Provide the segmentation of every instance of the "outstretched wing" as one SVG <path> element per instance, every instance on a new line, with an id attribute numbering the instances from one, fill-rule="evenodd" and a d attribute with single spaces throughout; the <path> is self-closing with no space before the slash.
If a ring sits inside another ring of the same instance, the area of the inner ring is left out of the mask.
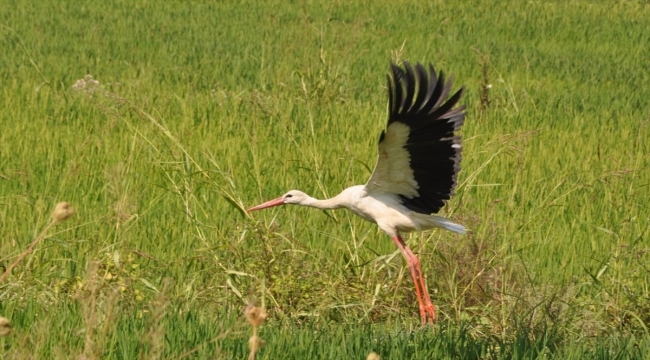
<path id="1" fill-rule="evenodd" d="M 388 76 L 389 113 L 387 128 L 380 135 L 378 160 L 374 172 L 365 186 L 367 193 L 382 194 L 394 194 L 399 196 L 404 206 L 416 212 L 426 214 L 436 213 L 454 193 L 461 155 L 461 139 L 455 133 L 463 123 L 465 106 L 454 107 L 462 96 L 463 87 L 447 100 L 452 84 L 451 78 L 445 83 L 442 71 L 437 77 L 433 66 L 429 65 L 428 69 L 419 63 L 413 68 L 408 62 L 404 62 L 404 68 L 391 64 L 392 76 Z"/>

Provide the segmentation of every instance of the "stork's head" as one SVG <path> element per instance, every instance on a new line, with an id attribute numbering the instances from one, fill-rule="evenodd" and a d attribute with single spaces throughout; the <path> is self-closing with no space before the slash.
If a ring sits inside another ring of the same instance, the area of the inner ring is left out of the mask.
<path id="1" fill-rule="evenodd" d="M 296 190 L 291 190 L 280 197 L 266 202 L 251 208 L 247 210 L 248 212 L 260 210 L 271 207 L 287 204 L 300 204 L 309 197 L 306 194 L 300 191 Z"/>

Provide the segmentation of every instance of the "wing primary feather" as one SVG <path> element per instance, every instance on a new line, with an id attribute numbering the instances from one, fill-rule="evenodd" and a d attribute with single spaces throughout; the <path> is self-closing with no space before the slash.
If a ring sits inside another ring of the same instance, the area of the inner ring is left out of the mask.
<path id="1" fill-rule="evenodd" d="M 418 94 L 416 99 L 414 103 L 414 108 L 415 112 L 419 112 L 426 103 L 427 96 L 430 88 L 429 86 L 428 77 L 426 71 L 422 65 L 418 63 L 415 68 L 416 74 L 419 80 L 418 89 Z"/>
<path id="2" fill-rule="evenodd" d="M 393 115 L 395 104 L 394 94 L 393 87 L 392 79 L 391 77 L 387 75 L 387 83 L 389 100 L 388 105 L 389 103 L 389 116 Z M 382 139 L 383 137 L 383 131 L 382 133 Z"/>
<path id="3" fill-rule="evenodd" d="M 396 65 L 392 65 L 393 74 L 394 94 L 394 101 L 395 101 L 393 110 L 391 113 L 392 116 L 396 116 L 400 113 L 401 109 L 402 97 L 402 88 L 401 83 L 403 75 L 403 71 L 398 67 Z"/>
<path id="4" fill-rule="evenodd" d="M 449 93 L 451 89 L 452 81 L 452 77 L 450 77 L 444 85 L 441 91 L 437 97 L 437 100 L 433 108 L 434 109 L 438 109 L 442 102 L 447 98 Z M 444 81 L 442 72 L 441 71 L 440 78 L 440 84 Z"/>
<path id="5" fill-rule="evenodd" d="M 462 95 L 464 91 L 464 87 L 461 87 L 448 101 L 433 112 L 430 115 L 431 117 L 436 118 L 443 116 L 456 104 Z M 449 89 L 451 86 L 450 84 Z"/>
<path id="6" fill-rule="evenodd" d="M 434 94 L 437 87 L 438 78 L 437 78 L 435 70 L 432 65 L 429 65 L 429 77 L 427 93 L 422 105 L 420 111 L 427 114 L 434 104 L 436 103 L 430 100 L 434 98 Z"/>
<path id="7" fill-rule="evenodd" d="M 433 66 L 430 66 L 431 75 L 431 79 L 429 84 L 431 95 L 427 97 L 427 101 L 422 107 L 421 112 L 427 114 L 437 107 L 439 103 L 444 86 L 444 74 L 442 70 L 437 78 Z"/>
<path id="8" fill-rule="evenodd" d="M 404 86 L 405 84 L 405 95 L 403 103 L 403 107 L 401 111 L 404 113 L 411 113 L 415 105 L 413 99 L 415 95 L 416 85 L 416 79 L 414 73 L 414 71 L 409 62 L 405 61 L 404 63 L 405 73 Z"/>

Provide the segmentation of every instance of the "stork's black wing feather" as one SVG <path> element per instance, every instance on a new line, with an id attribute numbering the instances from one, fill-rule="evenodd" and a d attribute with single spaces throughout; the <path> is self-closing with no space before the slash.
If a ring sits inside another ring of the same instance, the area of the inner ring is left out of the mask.
<path id="1" fill-rule="evenodd" d="M 436 74 L 432 65 L 427 68 L 418 63 L 413 67 L 405 61 L 403 69 L 391 63 L 391 74 L 388 78 L 389 117 L 386 129 L 381 135 L 379 146 L 379 158 L 374 172 L 366 185 L 367 191 L 371 193 L 391 193 L 399 196 L 403 205 L 416 212 L 427 214 L 436 213 L 454 193 L 461 156 L 461 138 L 454 133 L 461 127 L 464 120 L 464 106 L 455 107 L 462 96 L 463 87 L 449 98 L 452 80 L 445 82 L 443 73 Z"/>

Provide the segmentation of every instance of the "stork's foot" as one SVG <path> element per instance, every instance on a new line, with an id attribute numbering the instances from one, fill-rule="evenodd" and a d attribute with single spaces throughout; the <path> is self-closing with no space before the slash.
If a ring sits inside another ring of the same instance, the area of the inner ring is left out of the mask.
<path id="1" fill-rule="evenodd" d="M 433 324 L 435 320 L 435 308 L 433 304 L 429 301 L 425 306 L 426 316 L 427 314 L 426 321 L 427 319 L 429 324 Z M 425 324 L 427 322 L 423 320 L 423 324 Z"/>
<path id="2" fill-rule="evenodd" d="M 432 304 L 429 300 L 427 304 L 425 301 L 425 304 L 420 306 L 419 311 L 420 309 L 420 313 L 422 324 L 423 326 L 429 324 L 433 324 L 435 321 L 435 308 L 433 304 Z"/>

